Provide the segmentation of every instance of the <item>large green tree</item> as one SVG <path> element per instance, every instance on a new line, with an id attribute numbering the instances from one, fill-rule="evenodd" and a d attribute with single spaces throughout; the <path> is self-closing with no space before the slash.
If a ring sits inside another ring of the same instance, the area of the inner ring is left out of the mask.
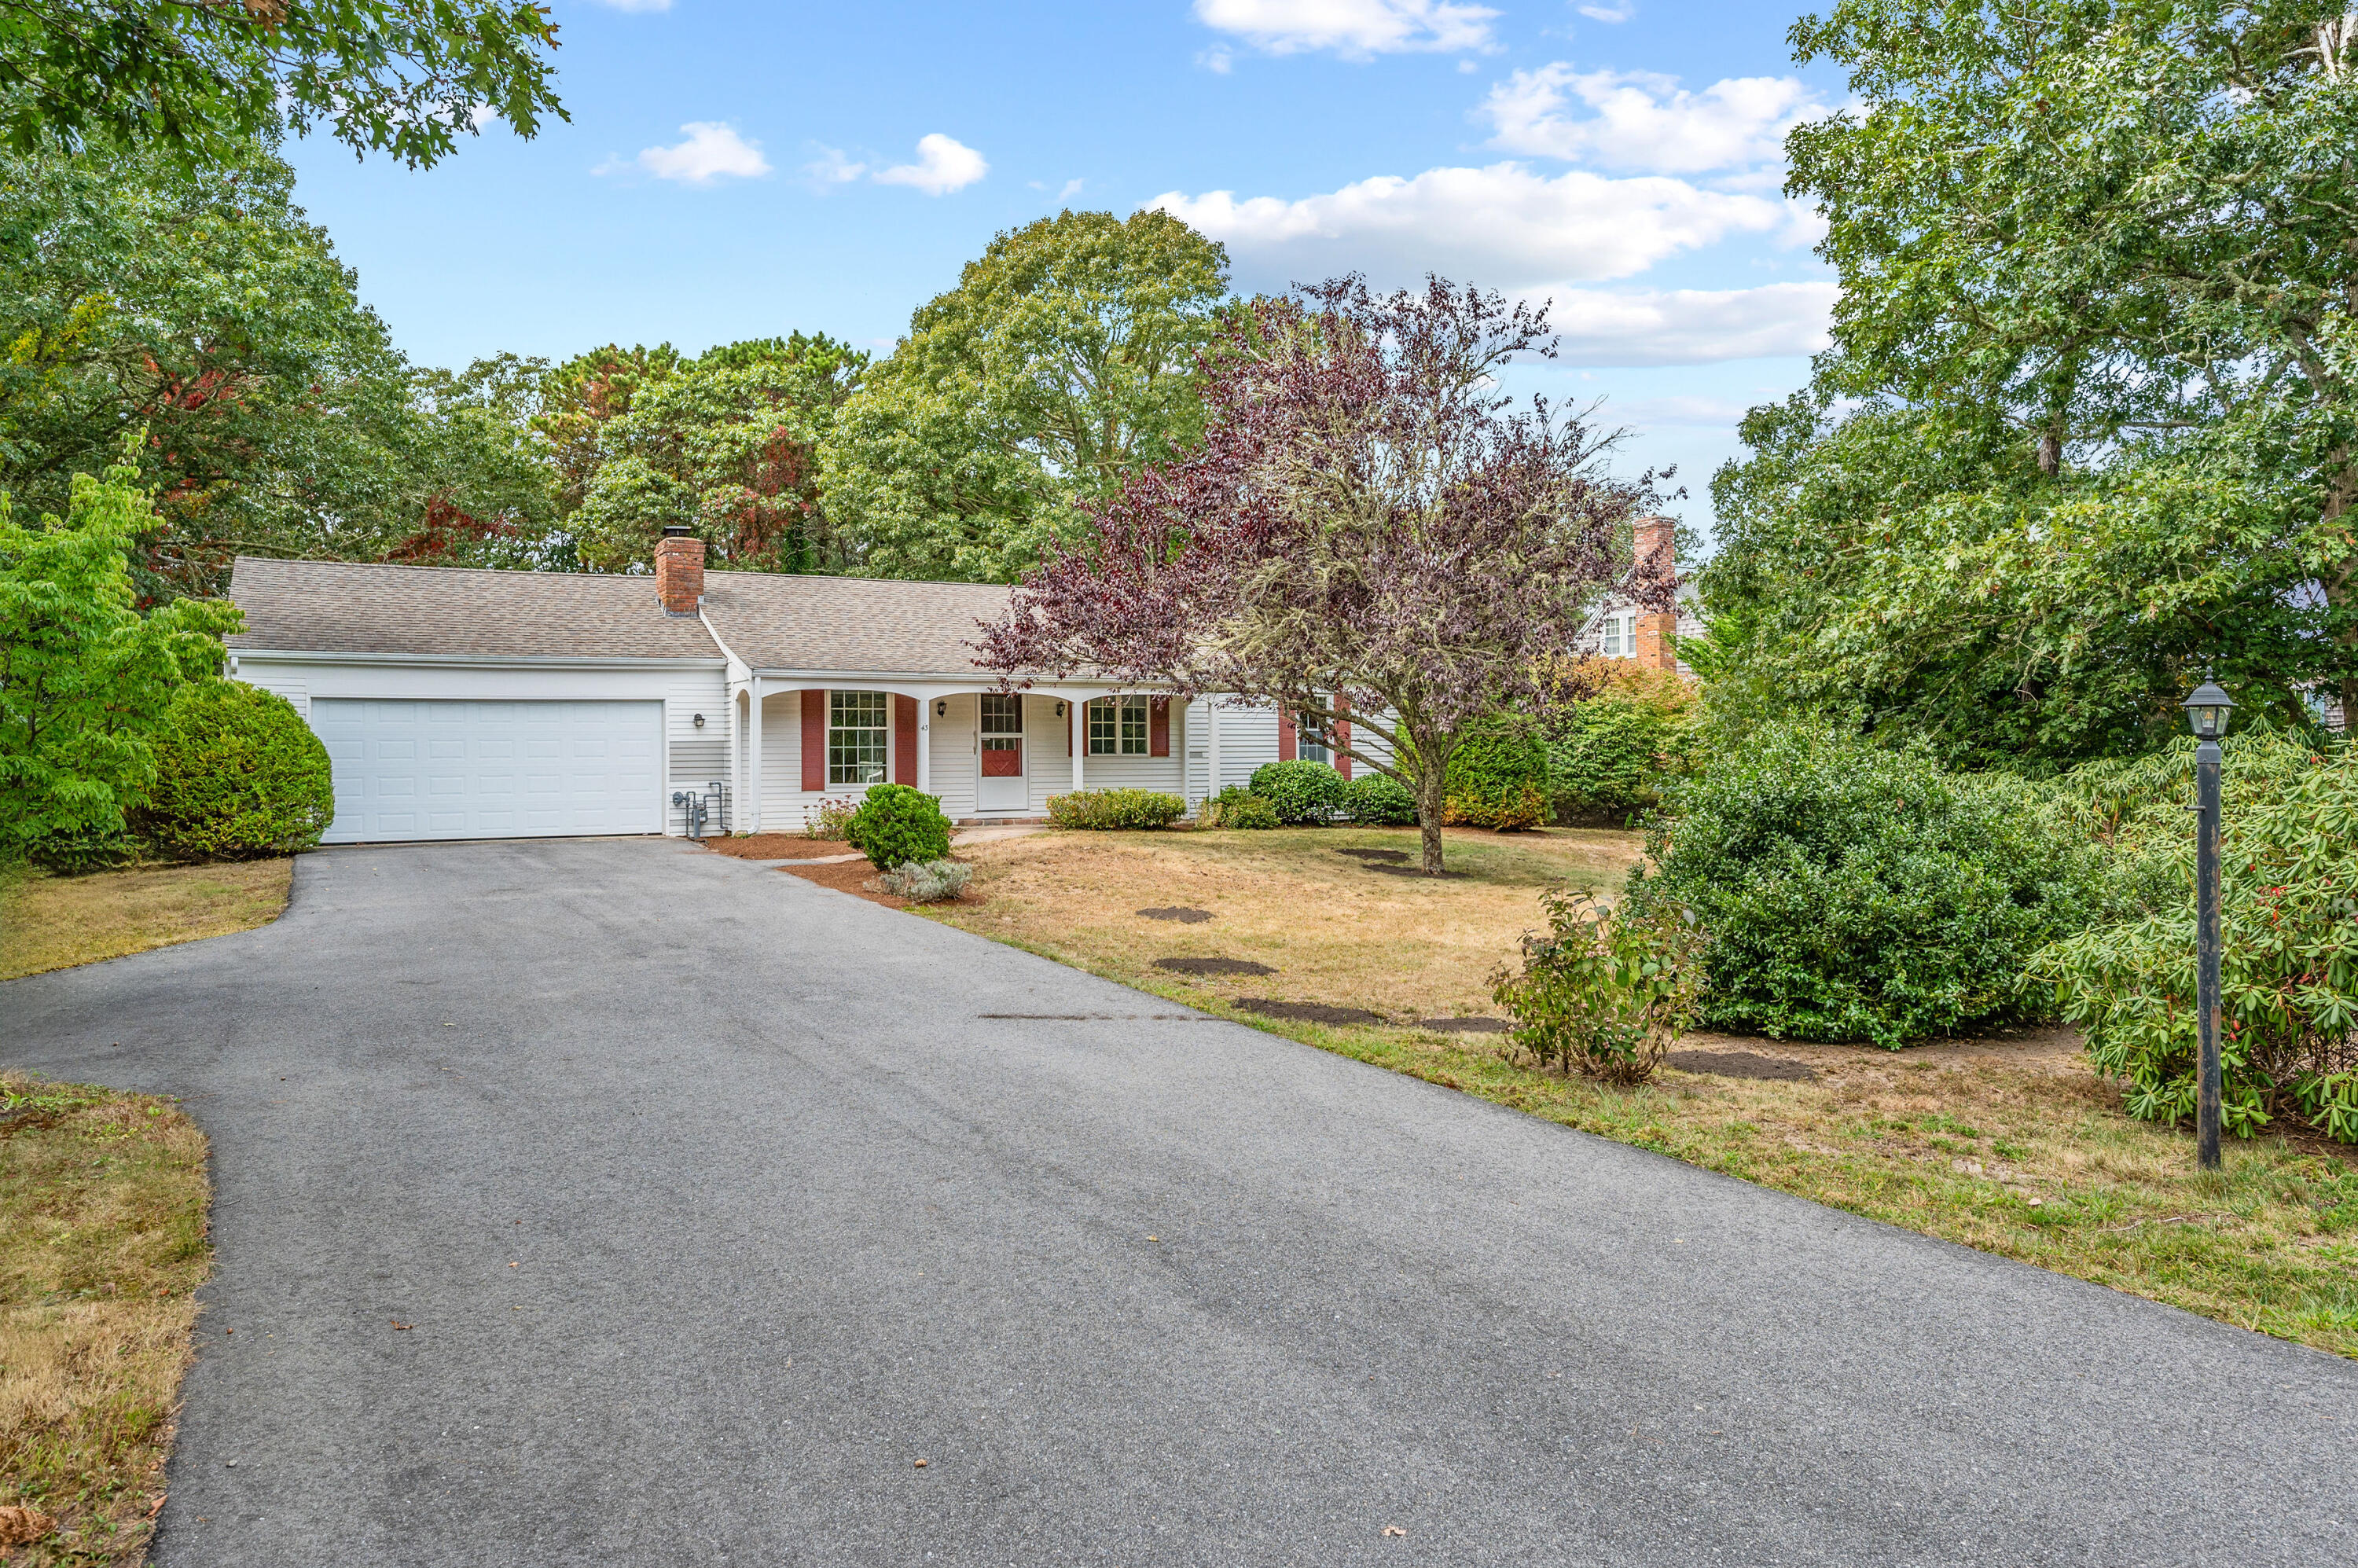
<path id="1" fill-rule="evenodd" d="M 126 434 L 144 429 L 138 479 L 157 492 L 154 524 L 133 557 L 144 596 L 218 592 L 233 555 L 531 561 L 555 513 L 544 458 L 525 435 L 539 367 L 492 360 L 457 376 L 407 366 L 318 228 L 293 204 L 293 173 L 267 149 L 251 146 L 232 164 L 192 169 L 157 153 L 0 156 L 0 483 L 24 505 L 62 513 L 73 477 L 115 460 Z"/>
<path id="2" fill-rule="evenodd" d="M 2325 694 L 2358 712 L 2358 33 L 2319 0 L 2225 6 L 2190 0 L 2024 0 L 2015 5 L 1844 0 L 1793 28 L 1798 57 L 1844 66 L 1857 106 L 1790 135 L 1789 194 L 1816 202 L 1829 224 L 1820 251 L 1843 278 L 1833 338 L 1808 391 L 1746 420 L 1750 456 L 1714 481 L 1723 548 L 1704 579 L 1714 675 L 1768 701 L 1846 710 L 1875 728 L 1929 737 L 1954 759 L 2053 763 L 2145 749 L 2174 727 L 2183 690 L 2211 668 L 2250 707 L 2303 724 Z"/>
<path id="3" fill-rule="evenodd" d="M 0 492 L 0 861 L 30 852 L 72 862 L 77 847 L 101 846 L 123 830 L 125 808 L 140 802 L 156 772 L 151 736 L 162 723 L 175 687 L 218 676 L 223 653 L 221 636 L 242 623 L 237 609 L 224 602 L 182 600 L 144 616 L 136 611 L 129 562 L 134 543 L 154 526 L 148 499 L 128 465 L 109 468 L 102 480 L 75 476 L 66 514 L 27 527 Z"/>
<path id="4" fill-rule="evenodd" d="M 1011 581 L 1053 541 L 1075 536 L 1082 522 L 1074 503 L 1106 501 L 1140 465 L 1169 460 L 1201 431 L 1196 357 L 1212 341 L 1226 288 L 1226 251 L 1164 212 L 1146 210 L 1122 221 L 1109 213 L 1066 212 L 1001 235 L 962 274 L 959 286 L 917 309 L 906 336 L 843 409 L 821 451 L 828 509 L 867 575 Z"/>
<path id="5" fill-rule="evenodd" d="M 831 338 L 799 334 L 719 346 L 691 361 L 668 347 L 595 350 L 548 373 L 535 425 L 554 460 L 568 535 L 582 564 L 601 571 L 647 567 L 665 525 L 687 525 L 708 543 L 708 562 L 716 567 L 791 571 L 839 570 L 845 560 L 820 495 L 817 450 L 867 364 L 867 356 Z"/>
<path id="6" fill-rule="evenodd" d="M 0 142 L 19 153 L 97 143 L 155 146 L 196 163 L 241 161 L 247 139 L 287 127 L 300 134 L 318 124 L 359 152 L 384 151 L 414 168 L 434 164 L 488 118 L 500 118 L 528 138 L 546 114 L 565 117 L 550 81 L 557 30 L 546 7 L 525 0 L 0 0 Z"/>

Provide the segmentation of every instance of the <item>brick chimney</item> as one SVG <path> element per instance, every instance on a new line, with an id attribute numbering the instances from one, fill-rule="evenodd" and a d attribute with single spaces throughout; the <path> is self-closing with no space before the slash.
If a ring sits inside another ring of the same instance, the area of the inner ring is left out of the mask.
<path id="1" fill-rule="evenodd" d="M 1638 621 L 1634 640 L 1634 656 L 1640 666 L 1675 671 L 1679 663 L 1672 640 L 1676 632 L 1676 612 L 1643 614 Z M 1659 554 L 1663 570 L 1675 569 L 1674 520 L 1667 516 L 1647 515 L 1633 520 L 1634 561 L 1640 571 Z"/>
<path id="2" fill-rule="evenodd" d="M 703 594 L 705 543 L 691 536 L 687 525 L 666 525 L 656 549 L 654 568 L 657 594 L 666 612 L 677 615 L 693 615 L 698 612 Z"/>

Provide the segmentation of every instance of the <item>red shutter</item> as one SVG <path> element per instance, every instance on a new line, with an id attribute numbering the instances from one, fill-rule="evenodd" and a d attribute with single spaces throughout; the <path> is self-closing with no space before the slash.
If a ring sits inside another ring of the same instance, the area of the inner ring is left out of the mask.
<path id="1" fill-rule="evenodd" d="M 1280 761 L 1292 761 L 1297 758 L 1296 725 L 1290 714 L 1281 711 L 1278 719 L 1278 756 Z"/>
<path id="2" fill-rule="evenodd" d="M 821 689 L 804 689 L 801 693 L 801 788 L 806 792 L 823 791 L 827 784 L 827 693 Z"/>
<path id="3" fill-rule="evenodd" d="M 1352 777 L 1353 760 L 1347 752 L 1350 742 L 1350 725 L 1347 719 L 1340 719 L 1336 723 L 1336 744 L 1333 749 L 1335 764 L 1347 781 Z M 1334 707 L 1340 713 L 1347 713 L 1349 709 L 1348 697 L 1338 693 L 1334 698 Z"/>
<path id="4" fill-rule="evenodd" d="M 894 784 L 914 786 L 917 781 L 918 707 L 914 697 L 894 693 L 892 698 L 893 724 L 892 773 Z"/>
<path id="5" fill-rule="evenodd" d="M 1170 702 L 1166 697 L 1150 699 L 1150 755 L 1156 757 L 1167 757 L 1171 754 L 1170 737 Z"/>

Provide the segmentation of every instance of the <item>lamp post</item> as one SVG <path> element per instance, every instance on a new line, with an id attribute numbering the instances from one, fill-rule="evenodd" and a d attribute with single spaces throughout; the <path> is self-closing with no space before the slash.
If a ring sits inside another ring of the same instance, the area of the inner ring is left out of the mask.
<path id="1" fill-rule="evenodd" d="M 2183 704 L 2199 743 L 2196 757 L 2198 833 L 2197 881 L 2198 1034 L 2198 1164 L 2203 1170 L 2220 1169 L 2222 1076 L 2219 1044 L 2221 959 L 2219 928 L 2220 740 L 2234 705 L 2223 691 L 2207 679 Z"/>

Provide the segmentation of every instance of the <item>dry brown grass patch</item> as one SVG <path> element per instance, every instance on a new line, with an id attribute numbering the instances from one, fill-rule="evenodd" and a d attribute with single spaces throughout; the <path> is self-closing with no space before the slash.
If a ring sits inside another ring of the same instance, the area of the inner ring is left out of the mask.
<path id="1" fill-rule="evenodd" d="M 27 1510 L 10 1518 L 18 1533 L 50 1528 L 12 1562 L 31 1565 L 134 1563 L 142 1557 L 162 1497 L 162 1470 L 197 1309 L 191 1296 L 208 1271 L 206 1139 L 172 1101 L 98 1087 L 43 1083 L 20 1073 L 0 1072 L 0 1508 Z"/>
<path id="2" fill-rule="evenodd" d="M 0 884 L 0 979 L 73 966 L 267 925 L 285 909 L 290 885 L 291 858 L 219 865 L 148 867 L 72 877 L 20 871 Z"/>

